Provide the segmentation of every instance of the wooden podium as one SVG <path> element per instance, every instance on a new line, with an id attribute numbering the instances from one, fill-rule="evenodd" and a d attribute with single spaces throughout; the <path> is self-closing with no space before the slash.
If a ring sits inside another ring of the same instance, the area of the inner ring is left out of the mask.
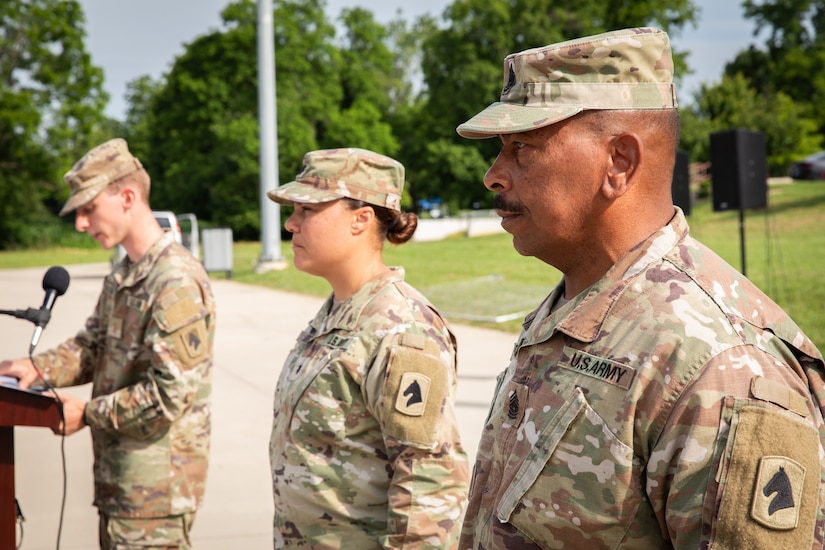
<path id="1" fill-rule="evenodd" d="M 14 456 L 14 426 L 57 427 L 61 419 L 60 403 L 54 398 L 37 393 L 8 386 L 0 385 L 0 548 L 5 549 L 16 548 L 16 515 Z"/>

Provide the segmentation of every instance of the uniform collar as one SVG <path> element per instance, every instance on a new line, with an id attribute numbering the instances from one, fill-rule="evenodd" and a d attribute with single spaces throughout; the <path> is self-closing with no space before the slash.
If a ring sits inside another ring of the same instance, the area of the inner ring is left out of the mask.
<path id="1" fill-rule="evenodd" d="M 683 212 L 676 206 L 676 212 L 668 224 L 634 247 L 618 260 L 605 274 L 602 278 L 556 311 L 551 314 L 550 309 L 559 293 L 564 291 L 563 281 L 525 320 L 524 329 L 528 340 L 536 342 L 543 341 L 549 338 L 558 330 L 582 342 L 592 342 L 598 337 L 606 318 L 630 281 L 652 264 L 657 263 L 688 235 L 688 226 Z M 540 323 L 534 327 L 536 333 L 531 333 L 530 329 L 536 317 L 541 318 L 551 317 L 551 323 Z"/>
<path id="2" fill-rule="evenodd" d="M 164 232 L 161 236 L 137 262 L 133 262 L 127 254 L 124 258 L 113 271 L 112 275 L 119 286 L 132 286 L 147 277 L 153 268 L 160 253 L 175 242 L 174 235 L 170 232 Z"/>
<path id="3" fill-rule="evenodd" d="M 366 283 L 348 299 L 336 305 L 331 315 L 327 312 L 333 309 L 334 295 L 329 296 L 311 324 L 317 333 L 322 334 L 338 329 L 345 330 L 354 330 L 357 326 L 361 313 L 380 292 L 387 286 L 394 283 L 403 281 L 405 277 L 404 267 L 391 267 Z"/>

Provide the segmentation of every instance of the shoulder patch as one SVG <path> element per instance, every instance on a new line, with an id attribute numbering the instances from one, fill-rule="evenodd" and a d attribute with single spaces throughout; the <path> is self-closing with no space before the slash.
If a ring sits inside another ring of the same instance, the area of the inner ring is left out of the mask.
<path id="1" fill-rule="evenodd" d="M 209 347 L 208 336 L 205 321 L 202 319 L 194 323 L 186 326 L 174 333 L 173 337 L 177 355 L 186 366 L 191 366 L 199 362 L 207 355 Z"/>
<path id="2" fill-rule="evenodd" d="M 731 427 L 732 446 L 713 539 L 710 546 L 724 548 L 809 548 L 812 543 L 816 524 L 820 478 L 819 441 L 817 430 L 807 422 L 789 412 L 748 405 L 739 410 Z"/>
<path id="3" fill-rule="evenodd" d="M 398 391 L 395 406 L 396 411 L 409 416 L 422 416 L 425 410 L 425 406 L 428 400 L 431 381 L 429 377 L 421 373 L 415 372 L 406 372 L 402 375 Z"/>
<path id="4" fill-rule="evenodd" d="M 399 346 L 392 349 L 389 357 L 381 410 L 385 432 L 405 444 L 424 449 L 433 449 L 437 443 L 435 436 L 441 419 L 445 400 L 449 393 L 449 383 L 445 365 L 435 356 L 422 351 L 414 347 Z"/>
<path id="5" fill-rule="evenodd" d="M 760 459 L 755 487 L 752 500 L 751 515 L 757 522 L 770 529 L 787 530 L 797 528 L 799 519 L 799 506 L 805 479 L 805 467 L 788 457 L 776 456 L 765 456 Z"/>

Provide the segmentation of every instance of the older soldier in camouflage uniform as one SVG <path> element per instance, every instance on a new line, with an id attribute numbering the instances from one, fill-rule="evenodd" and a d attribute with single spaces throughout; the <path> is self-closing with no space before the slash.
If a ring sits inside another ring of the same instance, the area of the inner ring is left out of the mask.
<path id="1" fill-rule="evenodd" d="M 711 251 L 690 237 L 683 213 L 671 203 L 671 183 L 679 132 L 668 36 L 658 29 L 642 28 L 617 31 L 512 54 L 505 59 L 502 98 L 456 129 L 467 138 L 500 137 L 502 148 L 484 181 L 517 251 L 559 268 L 564 279 L 526 319 L 507 368 L 501 375 L 480 444 L 460 545 L 461 549 L 662 548 L 822 548 L 824 522 L 822 490 L 824 371 L 822 357 L 808 338 L 775 303 Z"/>
<path id="2" fill-rule="evenodd" d="M 65 422 L 54 431 L 69 435 L 88 425 L 92 432 L 94 453 L 95 505 L 99 508 L 101 549 L 189 548 L 189 531 L 204 493 L 210 435 L 210 407 L 212 352 L 215 324 L 215 305 L 208 277 L 198 261 L 157 224 L 148 203 L 150 178 L 122 139 L 113 139 L 91 150 L 64 176 L 72 192 L 60 215 L 76 210 L 76 229 L 91 234 L 106 250 L 121 243 L 128 254 L 105 279 L 98 303 L 82 331 L 56 348 L 34 357 L 35 369 L 29 359 L 2 362 L 0 371 L 18 377 L 22 387 L 28 387 L 40 376 L 55 388 L 93 382 L 91 401 L 87 402 L 61 393 Z"/>
<path id="3" fill-rule="evenodd" d="M 458 434 L 454 405 L 456 378 L 456 343 L 447 323 L 425 297 L 404 282 L 404 268 L 385 266 L 381 257 L 384 239 L 398 245 L 410 239 L 418 223 L 415 214 L 399 211 L 405 168 L 393 159 L 359 148 L 313 151 L 304 157 L 304 168 L 295 181 L 267 194 L 275 201 L 295 207 L 285 226 L 291 233 L 296 268 L 326 279 L 334 290 L 307 328 L 301 333 L 282 370 L 275 395 L 274 418 L 270 447 L 275 509 L 273 542 L 276 548 L 352 549 L 391 548 L 456 548 L 470 470 Z"/>

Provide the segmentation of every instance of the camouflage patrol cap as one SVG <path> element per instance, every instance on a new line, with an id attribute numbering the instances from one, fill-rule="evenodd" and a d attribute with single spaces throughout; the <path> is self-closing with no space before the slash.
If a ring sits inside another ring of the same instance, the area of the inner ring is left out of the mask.
<path id="1" fill-rule="evenodd" d="M 353 148 L 342 148 L 313 151 L 305 154 L 303 168 L 294 181 L 266 193 L 270 199 L 281 204 L 300 203 L 323 203 L 346 197 L 359 200 L 396 211 L 400 211 L 400 203 L 405 177 L 404 165 L 391 158 L 368 150 Z"/>
<path id="2" fill-rule="evenodd" d="M 669 39 L 667 33 L 655 28 L 631 28 L 572 40 L 508 55 L 504 61 L 504 84 L 500 99 L 466 122 L 457 127 L 458 134 L 465 138 L 481 139 L 503 134 L 524 132 L 553 124 L 586 110 L 629 109 L 673 109 L 677 107 L 675 89 L 672 82 L 673 64 Z"/>
<path id="3" fill-rule="evenodd" d="M 130 153 L 126 141 L 121 138 L 115 138 L 95 147 L 83 156 L 64 176 L 65 182 L 69 185 L 71 192 L 70 197 L 61 210 L 60 215 L 64 215 L 93 200 L 108 184 L 121 178 L 135 171 L 143 168 L 139 160 Z"/>

